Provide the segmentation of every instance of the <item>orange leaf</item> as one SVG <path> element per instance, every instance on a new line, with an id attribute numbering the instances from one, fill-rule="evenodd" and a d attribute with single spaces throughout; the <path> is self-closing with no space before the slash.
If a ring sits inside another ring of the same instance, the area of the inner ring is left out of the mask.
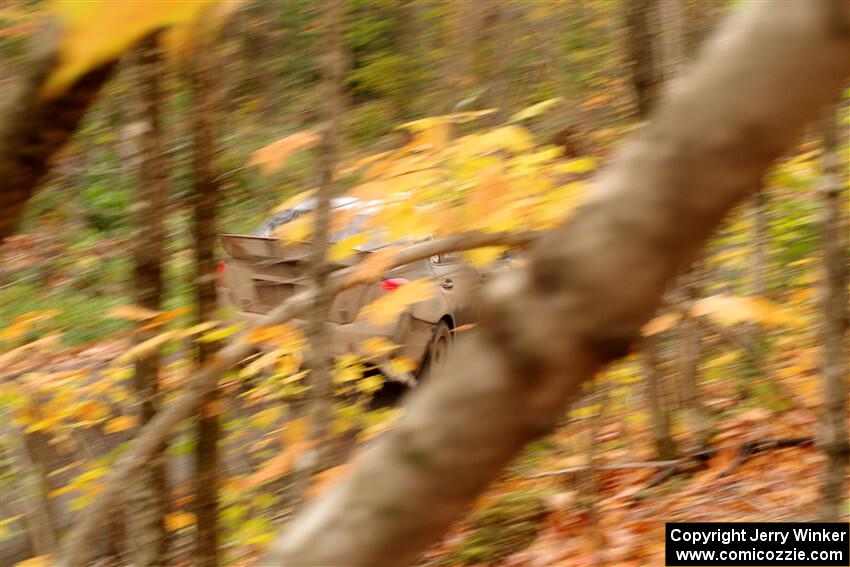
<path id="1" fill-rule="evenodd" d="M 358 317 L 369 320 L 378 325 L 387 325 L 393 322 L 401 312 L 411 305 L 431 298 L 434 294 L 434 283 L 427 279 L 418 279 L 408 283 L 366 305 L 361 311 Z"/>
<path id="2" fill-rule="evenodd" d="M 145 321 L 159 316 L 162 312 L 149 309 L 136 305 L 123 305 L 107 310 L 107 317 L 132 321 Z"/>
<path id="3" fill-rule="evenodd" d="M 668 330 L 674 327 L 682 317 L 679 313 L 668 313 L 655 318 L 650 321 L 642 328 L 642 336 L 651 336 Z"/>
<path id="4" fill-rule="evenodd" d="M 194 525 L 196 522 L 196 517 L 193 513 L 187 512 L 174 512 L 166 515 L 164 518 L 164 523 L 167 531 L 172 532 Z"/>
<path id="5" fill-rule="evenodd" d="M 116 433 L 130 429 L 136 426 L 138 422 L 137 417 L 130 415 L 123 415 L 108 421 L 104 427 L 104 433 L 109 434 Z"/>
<path id="6" fill-rule="evenodd" d="M 295 151 L 315 145 L 320 139 L 318 132 L 314 130 L 299 132 L 283 138 L 254 152 L 248 162 L 248 165 L 257 165 L 263 174 L 267 175 L 281 168 Z"/>
<path id="7" fill-rule="evenodd" d="M 312 498 L 319 495 L 323 492 L 349 469 L 352 464 L 348 463 L 321 471 L 312 478 L 312 483 L 305 493 L 305 498 Z"/>

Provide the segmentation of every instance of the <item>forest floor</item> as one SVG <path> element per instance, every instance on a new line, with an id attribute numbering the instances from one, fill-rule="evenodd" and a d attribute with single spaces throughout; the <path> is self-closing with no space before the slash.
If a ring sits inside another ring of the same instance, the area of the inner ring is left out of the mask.
<path id="1" fill-rule="evenodd" d="M 645 412 L 633 395 L 621 403 L 599 403 L 599 393 L 590 392 L 554 434 L 532 445 L 476 504 L 466 519 L 458 523 L 428 555 L 424 563 L 430 566 L 486 565 L 507 567 L 590 566 L 601 565 L 628 567 L 664 564 L 664 522 L 679 521 L 806 521 L 816 520 L 823 458 L 810 441 L 815 432 L 817 406 L 812 403 L 779 411 L 735 402 L 727 391 L 715 389 L 726 383 L 706 387 L 709 405 L 715 408 L 714 435 L 710 451 L 680 461 L 676 475 L 662 474 L 671 467 L 651 464 L 656 460 Z M 54 375 L 71 372 L 99 375 L 129 346 L 125 340 L 110 340 L 62 350 L 49 342 L 18 352 L 4 353 L 4 381 L 33 371 Z M 230 539 L 228 555 L 241 565 L 251 565 L 262 551 L 264 538 L 248 543 Z M 179 555 L 188 554 L 191 526 L 178 526 L 173 536 Z M 798 376 L 786 376 L 784 385 L 789 391 L 799 391 Z M 686 447 L 688 436 L 680 431 L 677 440 Z M 282 515 L 268 525 L 277 530 Z M 616 388 L 601 381 L 596 388 Z"/>

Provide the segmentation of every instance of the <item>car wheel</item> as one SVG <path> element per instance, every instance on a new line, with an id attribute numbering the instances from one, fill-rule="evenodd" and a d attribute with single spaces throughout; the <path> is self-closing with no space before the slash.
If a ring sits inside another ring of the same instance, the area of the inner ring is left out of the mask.
<path id="1" fill-rule="evenodd" d="M 438 374 L 444 371 L 449 356 L 453 346 L 453 335 L 449 326 L 445 321 L 441 321 L 435 329 L 433 337 L 425 357 L 425 360 L 420 370 L 419 379 L 426 379 L 430 376 Z"/>

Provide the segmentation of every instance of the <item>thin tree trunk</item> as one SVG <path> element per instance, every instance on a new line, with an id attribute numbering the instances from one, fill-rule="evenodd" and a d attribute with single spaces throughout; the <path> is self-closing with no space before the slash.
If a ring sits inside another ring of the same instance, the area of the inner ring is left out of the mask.
<path id="1" fill-rule="evenodd" d="M 151 36 L 141 42 L 135 53 L 138 95 L 134 118 L 140 125 L 140 153 L 138 190 L 135 205 L 134 292 L 136 304 L 147 309 L 161 310 L 163 296 L 162 265 L 161 255 L 165 245 L 163 214 L 165 209 L 168 173 L 164 150 L 161 112 L 163 97 L 160 82 L 165 71 L 161 49 L 155 36 Z M 166 564 L 167 540 L 163 520 L 167 507 L 167 495 L 165 483 L 165 443 L 144 467 L 140 468 L 128 491 L 126 506 L 128 532 L 128 550 L 133 563 L 139 567 L 162 565 Z M 161 400 L 158 383 L 160 364 L 160 351 L 156 349 L 139 357 L 135 363 L 134 385 L 138 403 L 139 421 L 143 424 L 151 420 L 159 409 Z M 136 343 L 148 340 L 160 331 L 154 329 L 140 330 L 135 333 Z"/>
<path id="2" fill-rule="evenodd" d="M 407 75 L 399 103 L 399 114 L 404 119 L 411 119 L 415 113 L 415 101 L 420 88 L 419 81 L 414 81 L 422 64 L 419 56 L 422 38 L 420 21 L 422 17 L 421 13 L 422 5 L 421 0 L 405 0 L 399 8 L 400 31 L 400 50 L 405 56 L 405 71 Z"/>
<path id="3" fill-rule="evenodd" d="M 327 328 L 327 319 L 333 297 L 327 278 L 329 268 L 326 257 L 329 240 L 330 203 L 335 189 L 333 174 L 337 158 L 340 117 L 342 113 L 341 87 L 343 79 L 344 57 L 342 41 L 344 8 L 342 0 L 325 0 L 322 4 L 322 18 L 325 36 L 325 51 L 322 58 L 322 105 L 320 109 L 324 129 L 319 149 L 319 163 L 321 179 L 317 197 L 316 217 L 313 235 L 311 262 L 311 281 L 316 290 L 315 302 L 311 311 L 307 334 L 310 346 L 310 369 L 309 380 L 311 400 L 311 416 L 310 439 L 316 443 L 315 458 L 311 470 L 306 471 L 306 477 L 331 465 L 330 445 L 327 438 L 332 416 L 334 388 L 330 372 L 332 364 L 328 351 L 330 340 Z"/>
<path id="4" fill-rule="evenodd" d="M 838 119 L 837 113 L 831 113 L 823 125 L 823 167 L 820 190 L 821 196 L 824 273 L 822 304 L 823 314 L 821 333 L 823 346 L 822 363 L 824 406 L 821 423 L 821 438 L 819 443 L 827 457 L 825 480 L 822 491 L 823 501 L 821 515 L 824 521 L 836 522 L 846 518 L 847 510 L 846 479 L 850 453 L 848 438 L 848 364 L 847 332 L 850 321 L 848 310 L 848 238 L 847 221 L 842 211 L 847 210 L 847 202 L 842 190 L 844 180 L 839 152 Z"/>
<path id="5" fill-rule="evenodd" d="M 475 55 L 481 35 L 480 24 L 481 19 L 478 10 L 478 0 L 451 0 L 445 5 L 448 12 L 448 26 L 447 35 L 450 48 L 444 57 L 446 92 L 445 112 L 451 112 L 463 105 L 465 98 L 470 95 L 474 87 L 478 86 L 477 75 L 475 69 Z"/>
<path id="6" fill-rule="evenodd" d="M 768 239 L 767 228 L 767 197 L 763 189 L 759 188 L 752 198 L 750 205 L 753 232 L 749 271 L 749 294 L 755 296 L 764 296 L 766 292 L 767 270 L 767 243 Z M 747 349 L 746 355 L 749 367 L 748 384 L 764 374 L 764 330 L 756 323 L 752 323 L 747 326 L 745 334 Z M 746 395 L 750 395 L 748 386 Z"/>
<path id="7" fill-rule="evenodd" d="M 218 185 L 216 178 L 215 103 L 216 105 L 213 47 L 210 43 L 200 39 L 191 56 L 189 72 L 193 97 L 192 122 L 193 148 L 193 232 L 195 251 L 195 276 L 194 287 L 198 322 L 212 321 L 216 314 L 216 268 L 215 253 L 216 231 L 216 210 L 218 199 Z M 199 408 L 198 431 L 194 485 L 197 526 L 194 557 L 198 567 L 216 567 L 220 561 L 218 549 L 218 489 L 220 481 L 218 441 L 220 436 L 218 390 L 214 388 L 205 394 Z M 214 343 L 197 343 L 197 364 L 202 367 L 219 347 Z"/>
<path id="8" fill-rule="evenodd" d="M 663 81 L 660 59 L 657 55 L 659 46 L 655 39 L 664 22 L 659 20 L 656 0 L 629 0 L 627 16 L 627 23 L 629 30 L 629 48 L 631 55 L 631 77 L 636 97 L 638 113 L 642 120 L 647 120 L 650 109 L 654 107 Z M 663 459 L 675 459 L 677 450 L 672 437 L 668 401 L 664 395 L 664 386 L 660 383 L 658 365 L 658 346 L 655 337 L 647 337 L 641 343 L 645 377 L 645 393 L 651 413 L 653 425 L 653 435 L 658 455 Z"/>
<path id="9" fill-rule="evenodd" d="M 680 382 L 682 402 L 689 429 L 697 449 L 701 449 L 707 446 L 711 433 L 711 424 L 710 415 L 699 394 L 699 366 L 701 354 L 701 329 L 696 319 L 690 315 L 691 308 L 700 295 L 701 280 L 702 273 L 701 262 L 696 262 L 688 273 L 681 278 L 682 318 L 679 328 L 680 342 Z"/>
<path id="10" fill-rule="evenodd" d="M 505 122 L 510 114 L 510 77 L 507 66 L 511 57 L 511 39 L 508 32 L 509 28 L 517 25 L 519 20 L 510 21 L 512 11 L 518 7 L 508 3 L 484 1 L 479 1 L 479 9 L 487 11 L 482 38 L 487 44 L 486 79 L 488 106 L 497 109 L 493 115 L 492 120 L 495 125 Z"/>
<path id="11" fill-rule="evenodd" d="M 653 438 L 658 458 L 662 460 L 671 460 L 677 458 L 678 450 L 672 435 L 670 425 L 669 401 L 664 392 L 664 385 L 659 374 L 657 358 L 657 346 L 655 337 L 650 336 L 644 338 L 641 343 L 645 378 L 645 395 L 647 404 L 651 411 L 653 431 Z"/>
<path id="12" fill-rule="evenodd" d="M 654 52 L 655 36 L 653 32 L 652 25 L 656 20 L 657 7 L 656 0 L 628 0 L 626 13 L 632 81 L 636 95 L 638 112 L 643 119 L 647 118 L 657 98 L 661 80 L 658 63 L 658 58 Z"/>
<path id="13" fill-rule="evenodd" d="M 681 74 L 685 59 L 685 34 L 681 2 L 683 0 L 658 0 L 658 19 L 660 23 L 660 50 L 665 82 L 673 79 Z"/>
<path id="14" fill-rule="evenodd" d="M 16 499 L 23 501 L 24 519 L 27 525 L 27 535 L 35 555 L 52 555 L 56 550 L 57 540 L 56 523 L 49 497 L 49 488 L 46 480 L 48 471 L 31 455 L 25 439 L 26 434 L 20 431 L 9 418 L 5 415 L 5 434 L 8 439 L 6 447 L 17 465 L 22 492 Z"/>

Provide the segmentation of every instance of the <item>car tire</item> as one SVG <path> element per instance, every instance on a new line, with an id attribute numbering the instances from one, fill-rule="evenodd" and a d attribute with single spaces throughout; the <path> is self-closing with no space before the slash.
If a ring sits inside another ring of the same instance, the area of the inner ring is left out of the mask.
<path id="1" fill-rule="evenodd" d="M 425 380 L 432 376 L 440 373 L 445 370 L 447 360 L 453 348 L 453 334 L 447 322 L 441 320 L 434 330 L 433 336 L 426 353 L 425 358 L 418 374 L 418 381 Z"/>

